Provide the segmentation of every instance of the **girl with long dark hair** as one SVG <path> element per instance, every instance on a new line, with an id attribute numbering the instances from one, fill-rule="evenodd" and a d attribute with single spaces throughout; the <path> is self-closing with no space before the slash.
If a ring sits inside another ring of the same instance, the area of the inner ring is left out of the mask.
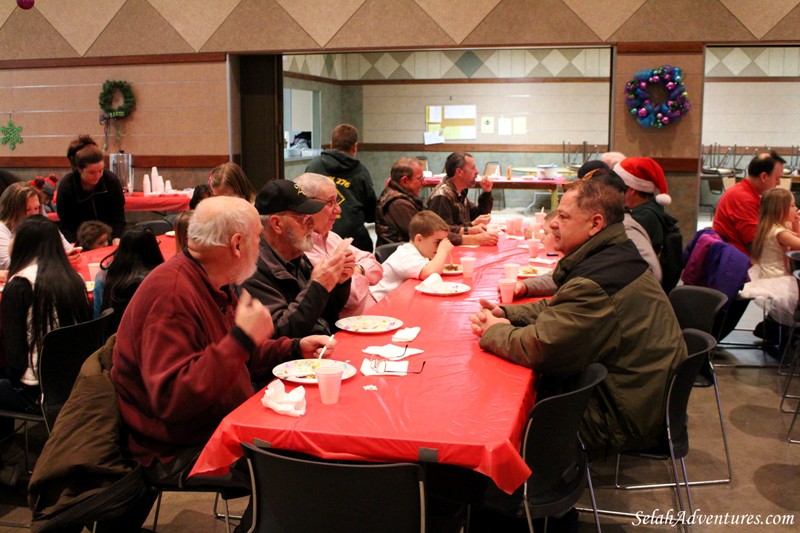
<path id="1" fill-rule="evenodd" d="M 38 403 L 40 394 L 38 372 L 38 360 L 44 337 L 50 330 L 86 321 L 91 315 L 86 289 L 83 279 L 68 262 L 57 226 L 42 215 L 34 215 L 26 218 L 16 226 L 7 283 L 4 288 L 0 308 L 2 316 L 2 342 L 6 363 L 0 378 L 0 408 L 36 413 L 39 409 Z M 0 419 L 0 440 L 13 433 L 13 419 Z"/>
<path id="2" fill-rule="evenodd" d="M 105 309 L 114 308 L 113 324 L 110 330 L 114 332 L 131 298 L 147 274 L 157 266 L 164 262 L 163 256 L 159 248 L 157 239 L 149 228 L 136 228 L 124 234 L 117 249 L 101 261 L 101 271 L 95 281 L 94 298 L 94 313 L 97 318 Z"/>

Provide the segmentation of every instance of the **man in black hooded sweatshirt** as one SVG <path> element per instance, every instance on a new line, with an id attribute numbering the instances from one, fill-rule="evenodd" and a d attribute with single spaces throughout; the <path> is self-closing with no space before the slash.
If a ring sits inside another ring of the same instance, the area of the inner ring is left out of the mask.
<path id="1" fill-rule="evenodd" d="M 352 237 L 354 246 L 369 252 L 373 252 L 373 243 L 363 223 L 375 221 L 375 210 L 377 201 L 370 172 L 359 160 L 355 159 L 358 142 L 358 130 L 350 124 L 340 124 L 334 128 L 329 150 L 324 150 L 321 155 L 311 161 L 305 171 L 329 176 L 336 186 L 342 211 L 331 229 L 343 238 Z"/>

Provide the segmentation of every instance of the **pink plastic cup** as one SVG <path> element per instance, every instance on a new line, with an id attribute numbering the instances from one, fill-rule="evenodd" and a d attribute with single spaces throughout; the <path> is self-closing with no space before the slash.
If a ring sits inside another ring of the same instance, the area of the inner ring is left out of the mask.
<path id="1" fill-rule="evenodd" d="M 338 403 L 343 373 L 343 365 L 336 363 L 331 364 L 318 367 L 315 372 L 319 388 L 322 403 L 330 405 Z"/>
<path id="2" fill-rule="evenodd" d="M 465 256 L 461 258 L 462 274 L 464 278 L 472 278 L 477 260 L 477 258 L 469 256 Z"/>
<path id="3" fill-rule="evenodd" d="M 503 263 L 504 274 L 504 278 L 508 279 L 512 279 L 516 280 L 518 273 L 520 265 L 516 263 Z"/>
<path id="4" fill-rule="evenodd" d="M 504 279 L 499 280 L 499 287 L 500 293 L 501 303 L 505 304 L 509 304 L 513 302 L 513 299 L 516 282 L 516 278 L 512 279 Z"/>

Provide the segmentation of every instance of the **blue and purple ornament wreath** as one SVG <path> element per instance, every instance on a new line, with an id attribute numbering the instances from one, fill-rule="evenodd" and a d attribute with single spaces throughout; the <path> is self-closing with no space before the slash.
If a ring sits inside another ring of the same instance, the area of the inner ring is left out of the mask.
<path id="1" fill-rule="evenodd" d="M 626 98 L 625 102 L 631 113 L 643 127 L 653 127 L 660 128 L 679 121 L 691 108 L 683 81 L 682 70 L 678 67 L 665 65 L 655 69 L 647 69 L 638 71 L 625 87 Z M 667 97 L 662 103 L 655 102 L 647 88 L 652 85 L 659 85 L 666 90 Z"/>

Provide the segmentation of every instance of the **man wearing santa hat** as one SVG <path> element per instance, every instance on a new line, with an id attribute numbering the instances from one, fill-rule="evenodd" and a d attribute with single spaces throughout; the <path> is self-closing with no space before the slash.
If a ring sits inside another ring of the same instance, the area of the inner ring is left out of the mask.
<path id="1" fill-rule="evenodd" d="M 625 206 L 630 209 L 632 217 L 645 228 L 650 238 L 656 254 L 660 253 L 664 243 L 665 234 L 678 223 L 677 219 L 666 213 L 663 207 L 670 204 L 672 200 L 668 193 L 664 172 L 658 163 L 651 158 L 645 157 L 629 157 L 614 166 L 614 170 L 623 180 L 628 188 L 625 197 Z"/>

